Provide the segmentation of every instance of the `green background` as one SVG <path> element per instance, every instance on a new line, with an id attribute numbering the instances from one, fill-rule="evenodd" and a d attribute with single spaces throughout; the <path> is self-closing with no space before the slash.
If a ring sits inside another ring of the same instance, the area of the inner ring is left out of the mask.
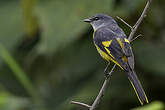
<path id="1" fill-rule="evenodd" d="M 88 24 L 83 22 L 83 19 L 91 16 L 97 13 L 105 13 L 113 17 L 123 29 L 128 36 L 130 32 L 130 29 L 115 17 L 119 16 L 129 23 L 130 25 L 134 25 L 144 8 L 146 1 L 144 0 L 0 0 L 0 110 L 86 110 L 86 108 L 80 108 L 79 106 L 70 104 L 71 100 L 83 102 L 88 104 L 92 104 L 102 85 L 104 80 L 104 69 L 107 63 L 100 57 L 95 48 L 92 37 L 93 32 L 92 27 Z M 135 56 L 136 66 L 135 64 L 135 69 L 140 80 L 149 99 L 150 104 L 141 107 L 139 102 L 126 76 L 126 74 L 117 67 L 114 72 L 110 81 L 109 86 L 105 92 L 104 96 L 98 106 L 97 110 L 164 110 L 165 94 L 165 13 L 164 0 L 153 0 L 146 17 L 138 29 L 136 35 L 141 34 L 143 35 L 131 43 Z M 111 63 L 112 68 L 113 63 Z"/>

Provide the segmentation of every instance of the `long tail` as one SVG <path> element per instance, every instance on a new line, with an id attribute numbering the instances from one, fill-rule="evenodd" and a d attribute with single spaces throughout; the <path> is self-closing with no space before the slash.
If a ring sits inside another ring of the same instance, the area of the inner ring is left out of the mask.
<path id="1" fill-rule="evenodd" d="M 127 72 L 128 79 L 129 79 L 132 85 L 139 100 L 141 104 L 142 105 L 149 102 L 148 101 L 148 100 L 146 95 L 139 80 L 135 72 L 136 71 L 130 70 L 131 71 Z"/>

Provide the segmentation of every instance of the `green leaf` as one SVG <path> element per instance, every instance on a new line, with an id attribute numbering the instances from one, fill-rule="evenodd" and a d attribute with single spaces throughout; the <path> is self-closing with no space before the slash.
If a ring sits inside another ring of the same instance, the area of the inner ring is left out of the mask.
<path id="1" fill-rule="evenodd" d="M 9 67 L 13 72 L 13 73 L 16 77 L 21 83 L 27 91 L 29 94 L 30 95 L 31 95 L 34 100 L 34 101 L 38 103 L 39 97 L 37 92 L 28 78 L 24 72 L 20 67 L 13 57 L 9 54 L 7 50 L 0 44 L 0 56 Z"/>

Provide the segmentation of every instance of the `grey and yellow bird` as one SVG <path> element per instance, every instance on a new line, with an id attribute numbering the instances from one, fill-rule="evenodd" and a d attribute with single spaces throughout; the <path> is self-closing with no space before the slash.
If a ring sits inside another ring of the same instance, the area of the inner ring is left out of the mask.
<path id="1" fill-rule="evenodd" d="M 146 95 L 138 78 L 135 71 L 134 70 L 134 57 L 132 49 L 130 43 L 122 29 L 118 26 L 117 22 L 111 17 L 107 15 L 103 14 L 97 14 L 92 17 L 87 19 L 84 19 L 84 22 L 87 22 L 91 24 L 94 30 L 93 38 L 95 46 L 102 57 L 109 62 L 111 61 L 118 65 L 121 69 L 125 71 L 128 77 L 128 78 L 132 85 L 139 100 L 142 106 L 144 103 L 148 103 L 148 100 Z"/>

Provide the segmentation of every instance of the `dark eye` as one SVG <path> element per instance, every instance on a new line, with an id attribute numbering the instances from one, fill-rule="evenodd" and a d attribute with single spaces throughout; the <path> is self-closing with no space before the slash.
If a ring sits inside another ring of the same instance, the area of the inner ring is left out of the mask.
<path id="1" fill-rule="evenodd" d="M 94 18 L 95 22 L 96 21 L 100 19 L 97 17 Z"/>

